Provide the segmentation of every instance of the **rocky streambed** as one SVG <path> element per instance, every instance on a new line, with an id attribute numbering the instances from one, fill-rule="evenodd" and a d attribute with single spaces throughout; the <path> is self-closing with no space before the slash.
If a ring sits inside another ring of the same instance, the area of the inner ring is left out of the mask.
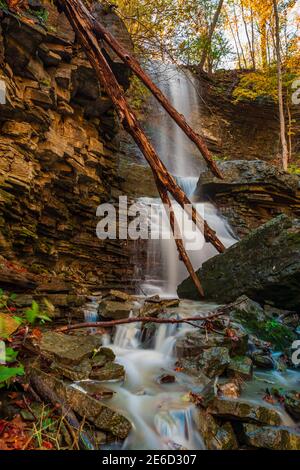
<path id="1" fill-rule="evenodd" d="M 66 415 L 73 414 L 80 424 L 78 447 L 101 449 L 237 449 L 256 448 L 293 450 L 300 449 L 300 398 L 299 394 L 300 374 L 292 358 L 292 343 L 297 337 L 299 318 L 296 313 L 269 306 L 264 307 L 244 295 L 225 308 L 196 301 L 162 300 L 155 296 L 150 298 L 135 297 L 118 291 L 113 291 L 99 302 L 98 314 L 104 318 L 125 319 L 130 316 L 162 320 L 198 318 L 187 323 L 157 324 L 153 322 L 131 323 L 104 330 L 96 324 L 91 328 L 81 328 L 64 333 L 46 329 L 40 334 L 32 334 L 27 337 L 24 359 L 27 365 L 25 383 L 30 384 L 26 391 L 25 406 L 18 408 L 21 400 L 2 395 L 0 410 L 2 419 L 20 414 L 27 424 L 34 422 L 42 412 L 43 402 L 61 407 Z M 70 446 L 68 431 L 61 432 L 61 445 Z"/>

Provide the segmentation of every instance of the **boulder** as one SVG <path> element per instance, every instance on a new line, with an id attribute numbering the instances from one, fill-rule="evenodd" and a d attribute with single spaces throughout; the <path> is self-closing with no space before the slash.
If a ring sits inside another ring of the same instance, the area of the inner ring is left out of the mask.
<path id="1" fill-rule="evenodd" d="M 207 410 L 213 415 L 222 418 L 226 418 L 234 420 L 256 423 L 269 425 L 272 426 L 278 426 L 282 424 L 282 418 L 276 409 L 258 404 L 253 402 L 242 399 L 231 400 L 226 398 L 216 397 L 210 402 Z"/>
<path id="2" fill-rule="evenodd" d="M 259 304 L 249 299 L 245 296 L 242 296 L 236 301 L 228 311 L 230 317 L 239 322 L 242 326 L 251 336 L 252 342 L 261 349 L 265 349 L 262 344 L 259 346 L 260 341 L 264 341 L 271 344 L 276 350 L 283 350 L 289 348 L 296 338 L 296 334 L 278 318 L 278 319 L 271 317 L 265 311 Z"/>
<path id="3" fill-rule="evenodd" d="M 40 342 L 38 346 L 41 352 L 50 359 L 57 360 L 61 363 L 69 365 L 77 365 L 86 359 L 92 356 L 97 349 L 101 346 L 102 342 L 101 336 L 67 336 L 67 335 L 50 331 L 48 331 L 43 334 Z"/>
<path id="4" fill-rule="evenodd" d="M 199 368 L 207 377 L 212 378 L 223 374 L 230 362 L 230 358 L 229 353 L 227 348 L 223 347 L 215 347 L 204 350 L 199 358 L 198 365 Z"/>
<path id="5" fill-rule="evenodd" d="M 255 230 L 242 240 L 230 248 L 226 252 L 207 261 L 197 273 L 201 280 L 207 300 L 211 300 L 220 303 L 228 303 L 233 301 L 243 294 L 257 301 L 266 301 L 271 302 L 276 306 L 293 310 L 300 307 L 300 292 L 299 288 L 300 276 L 300 220 L 281 215 Z M 192 281 L 189 277 L 178 287 L 178 293 L 181 298 L 198 299 L 198 294 Z"/>
<path id="6" fill-rule="evenodd" d="M 137 309 L 137 308 L 134 302 L 130 302 L 107 300 L 103 300 L 99 306 L 99 312 L 100 316 L 106 319 L 111 319 L 116 320 L 129 318 L 132 311 Z"/>
<path id="7" fill-rule="evenodd" d="M 195 419 L 197 428 L 201 435 L 204 441 L 207 450 L 234 450 L 238 449 L 238 443 L 232 426 L 230 422 L 226 422 L 220 425 L 212 415 L 201 409 L 197 412 Z"/>
<path id="8" fill-rule="evenodd" d="M 238 379 L 240 378 L 243 380 L 250 380 L 252 379 L 253 371 L 253 367 L 252 360 L 249 358 L 245 356 L 238 356 L 231 358 L 230 362 L 227 368 L 227 375 L 230 377 Z"/>
<path id="9" fill-rule="evenodd" d="M 291 428 L 265 427 L 260 427 L 253 424 L 244 424 L 243 429 L 245 436 L 246 442 L 247 444 L 257 448 L 261 448 L 273 450 L 300 450 L 300 432 L 296 430 Z"/>
<path id="10" fill-rule="evenodd" d="M 176 353 L 179 358 L 185 358 L 198 356 L 200 354 L 205 350 L 216 347 L 228 349 L 231 356 L 238 355 L 245 355 L 248 349 L 248 334 L 241 331 L 236 331 L 237 338 L 234 342 L 231 338 L 221 334 L 211 332 L 207 335 L 202 331 L 198 330 L 187 333 L 185 336 L 179 338 L 176 343 Z"/>

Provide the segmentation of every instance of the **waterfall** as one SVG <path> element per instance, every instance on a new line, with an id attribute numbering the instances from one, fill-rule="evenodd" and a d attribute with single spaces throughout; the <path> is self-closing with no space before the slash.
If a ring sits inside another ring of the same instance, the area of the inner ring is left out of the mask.
<path id="1" fill-rule="evenodd" d="M 197 149 L 165 111 L 156 105 L 152 104 L 149 121 L 152 123 L 150 133 L 156 149 L 168 169 L 175 177 L 178 184 L 192 200 L 200 174 L 206 166 Z M 160 199 L 141 198 L 141 204 L 151 205 L 157 215 L 151 220 L 152 230 L 156 233 L 160 231 L 160 239 L 152 239 L 148 242 L 146 275 L 142 290 L 147 294 L 153 294 L 157 293 L 165 297 L 176 296 L 177 285 L 187 277 L 186 267 L 179 259 L 176 244 L 170 232 L 169 222 L 163 206 Z M 154 63 L 150 70 L 152 77 L 180 113 L 184 114 L 189 123 L 199 132 L 200 128 L 200 100 L 197 90 L 197 83 L 195 77 L 188 71 L 183 71 L 172 65 Z M 189 219 L 179 205 L 173 201 L 174 211 L 178 220 L 184 222 L 182 231 L 186 249 L 196 271 L 207 260 L 218 253 L 212 245 L 205 242 L 202 234 L 191 225 Z M 236 242 L 226 221 L 211 203 L 194 203 L 199 213 L 215 231 L 227 248 Z"/>

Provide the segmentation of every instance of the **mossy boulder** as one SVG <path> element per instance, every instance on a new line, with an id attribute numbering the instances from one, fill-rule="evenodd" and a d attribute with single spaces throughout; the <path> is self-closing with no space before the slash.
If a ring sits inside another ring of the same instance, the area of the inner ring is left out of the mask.
<path id="1" fill-rule="evenodd" d="M 230 377 L 245 380 L 250 380 L 252 379 L 253 369 L 253 365 L 252 361 L 249 357 L 243 356 L 238 356 L 231 358 L 230 362 L 227 368 L 227 375 Z"/>
<path id="2" fill-rule="evenodd" d="M 218 423 L 217 419 L 202 409 L 198 409 L 195 418 L 196 426 L 202 437 L 207 450 L 234 450 L 238 449 L 238 443 L 232 426 L 230 422 Z"/>
<path id="3" fill-rule="evenodd" d="M 230 362 L 230 358 L 228 349 L 224 347 L 214 347 L 209 349 L 204 350 L 200 356 L 198 362 L 198 367 L 207 377 L 212 378 L 222 375 L 225 371 Z"/>
<path id="4" fill-rule="evenodd" d="M 300 432 L 292 428 L 265 427 L 261 427 L 251 424 L 243 424 L 243 430 L 245 435 L 246 443 L 254 447 L 272 450 L 300 450 Z"/>
<path id="5" fill-rule="evenodd" d="M 225 398 L 216 397 L 209 404 L 208 411 L 213 415 L 222 418 L 247 422 L 258 423 L 273 426 L 278 426 L 282 424 L 282 419 L 278 411 L 271 407 L 262 405 L 243 399 L 237 399 L 233 400 Z"/>
<path id="6" fill-rule="evenodd" d="M 246 237 L 227 250 L 224 254 L 218 255 L 204 263 L 197 273 L 202 282 L 207 299 L 221 303 L 228 303 L 234 301 L 241 295 L 245 295 L 259 302 L 268 301 L 279 307 L 292 310 L 300 308 L 300 220 L 281 215 L 252 232 Z M 178 293 L 181 298 L 198 299 L 198 295 L 192 280 L 188 277 L 178 288 Z"/>

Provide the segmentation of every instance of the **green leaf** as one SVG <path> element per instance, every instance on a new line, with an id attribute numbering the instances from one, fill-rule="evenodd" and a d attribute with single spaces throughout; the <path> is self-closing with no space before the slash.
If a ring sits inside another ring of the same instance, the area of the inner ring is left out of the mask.
<path id="1" fill-rule="evenodd" d="M 18 351 L 16 351 L 9 347 L 7 347 L 5 353 L 6 358 L 6 362 L 10 363 L 11 362 L 15 362 L 16 359 L 18 355 Z"/>
<path id="2" fill-rule="evenodd" d="M 12 368 L 5 366 L 0 366 L 0 383 L 6 382 L 7 381 L 17 376 L 24 375 L 24 367 L 22 366 L 20 366 L 16 368 Z"/>

